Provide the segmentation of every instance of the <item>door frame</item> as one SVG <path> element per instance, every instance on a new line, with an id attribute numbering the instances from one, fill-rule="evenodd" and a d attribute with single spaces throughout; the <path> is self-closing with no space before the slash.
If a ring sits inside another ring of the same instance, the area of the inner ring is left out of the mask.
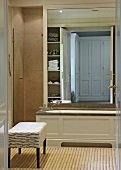
<path id="1" fill-rule="evenodd" d="M 115 26 L 112 26 L 111 29 L 111 49 L 110 64 L 110 86 L 113 86 L 114 85 L 116 80 L 114 79 L 116 78 L 115 75 Z M 114 88 L 110 88 L 110 102 L 111 104 L 115 104 L 116 103 L 115 96 L 115 89 Z"/>
<path id="2" fill-rule="evenodd" d="M 0 36 L 0 39 L 2 47 L 0 56 L 0 60 L 1 60 L 3 64 L 3 68 L 1 68 L 1 72 L 2 74 L 0 75 L 3 83 L 0 87 L 1 87 L 1 92 L 2 94 L 0 100 L 0 129 L 2 137 L 1 146 L 1 155 L 2 159 L 0 161 L 0 169 L 8 169 L 8 134 L 8 1 L 6 0 L 0 0 L 0 2 L 2 10 L 0 11 L 2 14 L 0 18 L 0 31 L 2 36 Z"/>

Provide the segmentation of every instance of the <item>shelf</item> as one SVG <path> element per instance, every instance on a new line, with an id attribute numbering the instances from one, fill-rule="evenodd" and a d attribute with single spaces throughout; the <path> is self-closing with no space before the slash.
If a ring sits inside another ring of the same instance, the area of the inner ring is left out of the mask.
<path id="1" fill-rule="evenodd" d="M 61 70 L 47 70 L 50 71 L 55 71 L 59 72 Z"/>
<path id="2" fill-rule="evenodd" d="M 61 42 L 48 42 L 46 43 L 52 44 L 56 43 L 56 44 Z"/>
<path id="3" fill-rule="evenodd" d="M 60 55 L 48 55 L 48 57 L 60 57 Z"/>
<path id="4" fill-rule="evenodd" d="M 50 98 L 62 98 L 59 96 L 57 97 L 47 97 Z"/>
<path id="5" fill-rule="evenodd" d="M 53 83 L 51 84 L 48 83 L 48 85 L 60 85 L 60 83 L 58 84 Z"/>

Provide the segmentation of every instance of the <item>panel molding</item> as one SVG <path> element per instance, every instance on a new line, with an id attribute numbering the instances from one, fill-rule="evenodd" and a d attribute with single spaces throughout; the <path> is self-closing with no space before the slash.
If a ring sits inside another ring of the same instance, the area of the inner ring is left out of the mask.
<path id="1" fill-rule="evenodd" d="M 104 143 L 110 143 L 114 145 L 115 145 L 116 135 L 115 136 L 116 126 L 116 116 L 65 116 L 57 115 L 53 116 L 49 115 L 45 116 L 46 115 L 36 115 L 36 120 L 37 122 L 41 122 L 43 121 L 47 123 L 48 130 L 47 135 L 47 141 L 51 142 L 50 143 L 50 145 L 56 146 L 60 145 L 61 147 L 61 143 L 67 141 L 67 142 L 71 141 L 70 142 L 76 141 L 74 142 L 81 142 L 85 141 L 85 143 L 97 142 L 99 143 L 103 142 Z"/>

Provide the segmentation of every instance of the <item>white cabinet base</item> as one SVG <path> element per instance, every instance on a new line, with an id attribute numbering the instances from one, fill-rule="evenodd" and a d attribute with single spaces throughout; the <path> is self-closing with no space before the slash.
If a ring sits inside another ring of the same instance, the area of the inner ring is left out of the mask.
<path id="1" fill-rule="evenodd" d="M 112 147 L 115 147 L 115 143 L 116 137 L 115 133 L 116 129 L 116 116 L 72 116 L 54 115 L 36 115 L 36 121 L 39 122 L 46 122 L 47 124 L 47 142 L 48 146 L 56 146 L 60 147 L 63 142 L 69 142 L 88 143 L 108 143 L 112 145 Z"/>

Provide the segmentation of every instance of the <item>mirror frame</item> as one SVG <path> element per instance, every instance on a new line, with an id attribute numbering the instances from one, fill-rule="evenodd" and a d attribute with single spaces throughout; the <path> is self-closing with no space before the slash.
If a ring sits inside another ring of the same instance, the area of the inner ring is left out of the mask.
<path id="1" fill-rule="evenodd" d="M 61 9 L 76 9 L 80 8 L 84 9 L 87 8 L 85 9 L 96 8 L 115 8 L 115 2 L 113 3 L 108 3 L 110 2 L 106 3 L 107 2 L 103 3 L 87 4 L 71 5 L 44 5 L 43 8 L 43 104 L 44 104 L 48 105 L 48 101 L 47 99 L 48 95 L 46 94 L 48 94 L 47 73 L 47 10 L 51 10 L 54 9 L 52 10 Z"/>

